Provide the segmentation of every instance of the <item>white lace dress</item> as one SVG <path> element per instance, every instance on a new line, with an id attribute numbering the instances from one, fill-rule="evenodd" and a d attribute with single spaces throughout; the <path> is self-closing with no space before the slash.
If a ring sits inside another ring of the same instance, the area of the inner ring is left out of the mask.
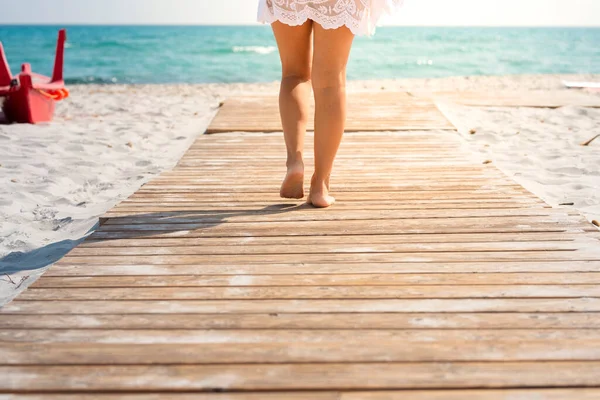
<path id="1" fill-rule="evenodd" d="M 326 29 L 334 29 L 346 25 L 355 35 L 374 35 L 376 25 L 380 18 L 385 13 L 391 14 L 402 4 L 403 0 L 259 0 L 258 21 L 269 24 L 278 20 L 288 25 L 294 26 L 301 25 L 310 19 L 318 23 Z"/>

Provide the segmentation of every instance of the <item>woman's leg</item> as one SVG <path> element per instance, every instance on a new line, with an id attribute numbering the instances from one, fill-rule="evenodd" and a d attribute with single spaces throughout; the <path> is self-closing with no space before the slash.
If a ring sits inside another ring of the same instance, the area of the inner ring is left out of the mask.
<path id="1" fill-rule="evenodd" d="M 311 189 L 308 202 L 317 207 L 328 207 L 334 203 L 335 199 L 329 195 L 329 179 L 333 168 L 333 164 L 344 132 L 346 115 L 346 68 L 354 36 L 348 28 L 344 27 L 333 30 L 326 30 L 314 22 L 314 56 L 312 74 L 312 81 L 316 105 L 315 124 L 315 171 L 311 184 Z"/>
<path id="2" fill-rule="evenodd" d="M 293 27 L 277 22 L 272 24 L 273 29 L 278 46 L 282 65 L 282 79 L 279 98 L 281 118 L 287 150 L 287 174 L 280 191 L 282 197 L 299 199 L 304 197 L 304 164 L 303 160 L 304 140 L 309 114 L 309 105 L 311 89 L 312 37 L 312 21 L 307 21 L 304 25 Z"/>

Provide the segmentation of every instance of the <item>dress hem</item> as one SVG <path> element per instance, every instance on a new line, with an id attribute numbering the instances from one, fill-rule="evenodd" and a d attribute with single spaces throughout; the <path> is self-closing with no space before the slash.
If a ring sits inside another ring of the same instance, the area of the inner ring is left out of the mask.
<path id="1" fill-rule="evenodd" d="M 308 12 L 296 13 L 294 14 L 294 18 L 287 17 L 282 13 L 278 13 L 276 9 L 273 14 L 265 5 L 264 10 L 259 10 L 258 22 L 263 23 L 271 24 L 278 21 L 290 26 L 299 26 L 310 20 L 317 23 L 327 30 L 336 29 L 346 26 L 354 35 L 361 36 L 372 36 L 375 32 L 375 27 L 369 28 L 366 26 L 361 27 L 359 24 L 353 24 L 348 21 L 348 16 L 343 14 L 335 18 L 335 20 L 324 21 L 321 14 L 317 13 L 311 13 L 309 8 Z M 368 22 L 362 21 L 366 25 L 368 25 Z"/>

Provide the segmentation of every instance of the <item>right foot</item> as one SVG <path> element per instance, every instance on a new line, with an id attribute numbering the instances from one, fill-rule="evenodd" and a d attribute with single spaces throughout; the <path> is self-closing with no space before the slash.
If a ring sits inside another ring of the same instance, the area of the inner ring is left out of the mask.
<path id="1" fill-rule="evenodd" d="M 282 198 L 295 199 L 302 199 L 304 196 L 304 166 L 301 164 L 297 164 L 289 167 L 288 168 L 287 174 L 281 187 L 280 194 Z"/>
<path id="2" fill-rule="evenodd" d="M 317 208 L 327 208 L 331 206 L 335 203 L 335 198 L 329 195 L 329 182 L 322 181 L 318 183 L 314 177 L 312 178 L 310 193 L 308 198 L 307 203 Z"/>

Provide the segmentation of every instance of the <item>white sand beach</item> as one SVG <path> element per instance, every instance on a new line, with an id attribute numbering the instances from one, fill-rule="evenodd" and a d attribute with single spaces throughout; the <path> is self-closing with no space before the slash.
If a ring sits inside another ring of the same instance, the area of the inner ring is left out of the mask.
<path id="1" fill-rule="evenodd" d="M 100 216 L 158 174 L 174 166 L 197 135 L 202 134 L 222 101 L 233 94 L 247 93 L 277 93 L 278 82 L 263 84 L 205 85 L 71 86 L 71 97 L 59 105 L 55 122 L 43 125 L 0 125 L 0 306 L 9 301 L 41 275 L 46 268 L 65 254 L 95 227 Z M 541 108 L 469 107 L 445 102 L 440 107 L 475 153 L 494 163 L 508 175 L 553 206 L 563 205 L 580 211 L 590 220 L 600 220 L 600 137 L 586 146 L 580 145 L 600 132 L 600 108 L 568 106 L 555 109 Z M 356 81 L 349 84 L 349 91 L 384 91 L 429 90 L 433 91 L 564 90 L 562 80 L 600 82 L 600 75 L 469 77 L 383 81 Z M 589 92 L 598 97 L 600 92 Z"/>

